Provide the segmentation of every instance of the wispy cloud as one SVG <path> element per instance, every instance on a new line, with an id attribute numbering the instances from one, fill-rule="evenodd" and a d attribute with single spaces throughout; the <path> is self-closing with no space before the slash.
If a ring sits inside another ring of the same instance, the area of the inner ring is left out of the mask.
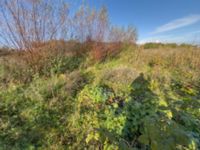
<path id="1" fill-rule="evenodd" d="M 168 31 L 174 30 L 179 28 L 191 25 L 196 23 L 200 21 L 200 14 L 196 15 L 194 15 L 186 16 L 186 17 L 174 20 L 173 20 L 170 22 L 161 26 L 156 28 L 155 31 L 154 31 L 150 34 L 155 34 L 162 33 Z"/>

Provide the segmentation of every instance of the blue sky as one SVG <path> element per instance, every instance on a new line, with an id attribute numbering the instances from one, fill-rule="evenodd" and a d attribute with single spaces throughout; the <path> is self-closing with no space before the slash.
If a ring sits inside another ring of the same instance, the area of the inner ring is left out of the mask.
<path id="1" fill-rule="evenodd" d="M 120 25 L 125 25 L 125 26 L 130 24 L 135 26 L 138 30 L 139 38 L 138 42 L 140 43 L 153 41 L 154 42 L 158 41 L 163 42 L 175 42 L 180 43 L 184 42 L 191 43 L 195 43 L 200 42 L 200 0 L 84 0 L 94 7 L 98 8 L 104 5 L 108 8 L 110 19 L 113 24 Z M 77 8 L 80 4 L 82 0 L 66 0 L 71 3 L 72 7 Z"/>

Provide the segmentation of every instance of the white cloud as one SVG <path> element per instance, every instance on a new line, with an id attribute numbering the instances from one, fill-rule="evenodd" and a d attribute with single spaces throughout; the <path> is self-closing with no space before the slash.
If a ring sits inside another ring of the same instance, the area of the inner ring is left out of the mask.
<path id="1" fill-rule="evenodd" d="M 174 20 L 173 20 L 170 22 L 161 26 L 156 28 L 155 31 L 152 32 L 152 34 L 156 34 L 161 33 L 168 31 L 169 31 L 183 27 L 191 25 L 196 23 L 200 21 L 200 14 L 198 15 L 194 15 L 186 16 L 186 17 Z"/>

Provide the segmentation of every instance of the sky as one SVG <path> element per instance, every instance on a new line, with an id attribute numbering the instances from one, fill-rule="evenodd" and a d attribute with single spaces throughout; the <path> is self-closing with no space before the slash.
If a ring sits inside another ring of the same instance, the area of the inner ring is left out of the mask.
<path id="1" fill-rule="evenodd" d="M 189 43 L 193 44 L 200 43 L 200 0 L 85 0 L 89 5 L 98 9 L 103 5 L 107 7 L 112 24 L 125 26 L 129 25 L 133 25 L 137 28 L 138 32 L 138 43 L 153 42 L 168 42 L 173 43 L 171 42 L 182 43 Z M 67 0 L 72 6 L 74 8 L 78 7 L 83 0 Z"/>

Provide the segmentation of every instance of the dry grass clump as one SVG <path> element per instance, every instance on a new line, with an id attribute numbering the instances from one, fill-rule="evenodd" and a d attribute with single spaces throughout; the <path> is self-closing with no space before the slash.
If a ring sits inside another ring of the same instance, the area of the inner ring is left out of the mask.
<path id="1" fill-rule="evenodd" d="M 138 72 L 133 69 L 126 67 L 120 66 L 122 67 L 119 67 L 105 71 L 105 73 L 103 79 L 104 81 L 108 81 L 112 83 L 128 84 L 132 82 L 138 75 Z"/>
<path id="2" fill-rule="evenodd" d="M 191 67 L 194 69 L 198 69 L 200 64 L 200 49 L 196 47 L 184 48 L 180 46 L 180 47 L 175 48 L 171 48 L 167 46 L 165 46 L 165 47 L 157 49 L 149 49 L 147 50 L 142 47 L 140 47 L 136 48 L 133 52 L 136 57 L 133 57 L 136 59 L 133 61 L 147 65 L 149 64 L 151 66 L 162 66 L 173 67 L 175 68 L 183 66 L 186 67 Z"/>
<path id="3" fill-rule="evenodd" d="M 175 74 L 178 77 L 185 77 L 186 79 L 199 80 L 200 70 L 199 71 L 200 65 L 200 49 L 192 46 L 190 47 L 177 46 L 176 48 L 172 48 L 166 45 L 162 48 L 154 49 L 150 49 L 138 48 L 133 52 L 135 57 L 132 57 L 135 59 L 131 60 L 131 55 L 130 58 L 130 63 L 134 65 L 136 68 L 140 69 L 144 67 L 146 68 L 148 66 L 152 72 L 153 69 L 154 70 L 158 73 L 163 74 L 164 70 L 168 70 L 171 74 Z"/>
<path id="4" fill-rule="evenodd" d="M 100 84 L 103 86 L 107 86 L 111 88 L 117 93 L 121 93 L 123 95 L 129 92 L 129 88 L 130 88 L 132 82 L 136 79 L 139 74 L 140 73 L 136 70 L 132 68 L 125 66 L 120 66 L 118 67 L 110 68 L 103 71 L 102 75 L 100 77 Z"/>

